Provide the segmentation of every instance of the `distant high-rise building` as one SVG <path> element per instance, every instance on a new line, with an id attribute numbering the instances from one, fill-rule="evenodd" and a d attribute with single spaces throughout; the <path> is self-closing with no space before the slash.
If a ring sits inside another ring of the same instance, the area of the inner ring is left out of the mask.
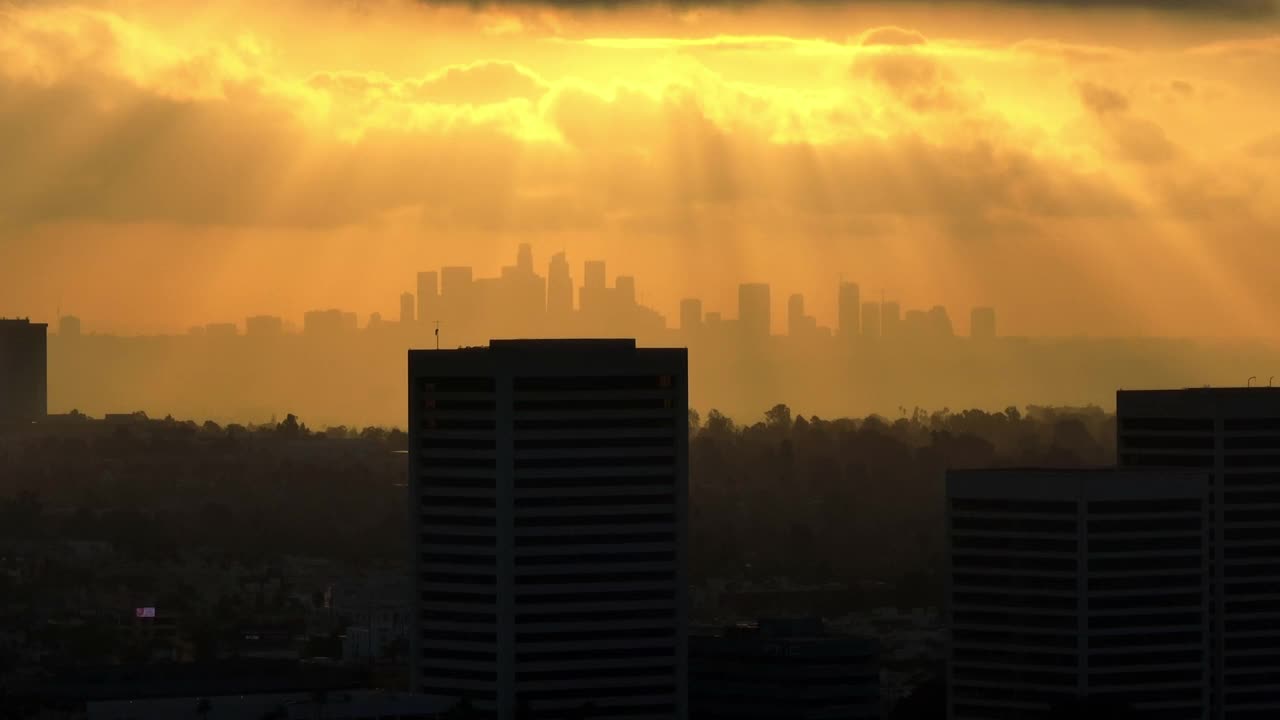
<path id="1" fill-rule="evenodd" d="M 705 325 L 709 327 L 714 326 L 719 326 L 722 321 L 722 314 L 717 311 L 706 311 L 704 318 Z"/>
<path id="2" fill-rule="evenodd" d="M 282 335 L 284 331 L 283 319 L 277 316 L 259 315 L 247 317 L 245 321 L 245 334 L 249 337 L 272 337 Z"/>
<path id="3" fill-rule="evenodd" d="M 213 337 L 226 338 L 238 336 L 238 329 L 235 323 L 209 323 L 205 325 L 205 335 L 208 337 Z"/>
<path id="4" fill-rule="evenodd" d="M 930 331 L 933 336 L 941 338 L 948 338 L 953 337 L 954 333 L 952 324 L 947 311 L 945 307 L 941 305 L 932 307 L 928 313 L 928 319 L 930 326 Z"/>
<path id="5" fill-rule="evenodd" d="M 561 320 L 572 314 L 574 304 L 573 295 L 573 284 L 570 271 L 570 267 L 564 252 L 559 252 L 552 256 L 549 265 L 547 285 L 547 310 L 549 314 Z"/>
<path id="6" fill-rule="evenodd" d="M 636 349 L 634 341 L 492 341 L 488 347 L 409 352 L 410 513 L 415 537 L 411 688 L 420 693 L 469 699 L 479 711 L 502 720 L 514 720 L 520 708 L 536 717 L 565 717 L 591 704 L 601 716 L 686 720 L 687 713 L 687 352 L 682 349 Z"/>
<path id="7" fill-rule="evenodd" d="M 974 339 L 990 340 L 996 337 L 996 317 L 994 308 L 988 307 L 976 307 L 971 310 L 970 337 Z"/>
<path id="8" fill-rule="evenodd" d="M 381 313 L 377 312 L 370 313 L 370 315 L 366 329 L 375 330 L 383 326 L 383 319 Z M 403 325 L 403 320 L 401 322 Z"/>
<path id="9" fill-rule="evenodd" d="M 48 328 L 46 323 L 32 323 L 27 319 L 0 319 L 0 422 L 29 422 L 43 420 L 47 414 L 47 366 Z"/>
<path id="10" fill-rule="evenodd" d="M 634 276 L 618 276 L 615 280 L 615 289 L 618 302 L 621 307 L 628 307 L 636 304 L 636 284 Z"/>
<path id="11" fill-rule="evenodd" d="M 584 283 L 579 292 L 579 309 L 584 317 L 590 318 L 589 322 L 594 325 L 593 330 L 600 330 L 599 323 L 610 323 L 616 320 L 610 311 L 614 308 L 614 295 L 606 285 L 606 267 L 604 261 L 586 261 L 584 265 Z"/>
<path id="12" fill-rule="evenodd" d="M 1280 579 L 1280 469 L 1280 388 L 1249 387 L 1245 388 L 1194 388 L 1181 390 L 1119 391 L 1116 396 L 1119 462 L 1122 466 L 1141 469 L 1164 468 L 1202 473 L 1209 477 L 1210 526 L 1207 535 L 1212 553 L 1205 566 L 1210 586 L 1212 654 L 1213 711 L 1208 718 L 1231 720 L 1280 716 Z"/>
<path id="13" fill-rule="evenodd" d="M 738 325 L 744 337 L 757 339 L 769 337 L 771 330 L 771 310 L 770 287 L 767 283 L 744 283 L 739 285 L 738 314 Z"/>
<path id="14" fill-rule="evenodd" d="M 901 308 L 898 302 L 888 301 L 881 304 L 881 336 L 885 338 L 896 338 L 900 336 L 902 331 L 901 324 L 902 326 Z"/>
<path id="15" fill-rule="evenodd" d="M 879 647 L 875 640 L 829 633 L 820 620 L 762 620 L 757 624 L 731 626 L 714 635 L 694 635 L 690 637 L 690 713 L 700 720 L 778 720 L 782 718 L 801 720 L 881 720 Z"/>
<path id="16" fill-rule="evenodd" d="M 680 306 L 680 330 L 687 332 L 693 332 L 702 326 L 703 321 L 702 314 L 702 303 L 700 299 L 692 298 L 686 298 L 681 301 Z"/>
<path id="17" fill-rule="evenodd" d="M 434 323 L 438 318 L 439 287 L 438 274 L 434 271 L 424 271 L 417 274 L 417 321 L 423 324 Z"/>
<path id="18" fill-rule="evenodd" d="M 795 337 L 799 335 L 804 324 L 804 299 L 802 294 L 793 294 L 788 297 L 787 314 L 787 331 L 789 336 Z"/>
<path id="19" fill-rule="evenodd" d="M 59 328 L 58 333 L 60 337 L 67 338 L 79 337 L 81 334 L 81 322 L 78 317 L 68 315 L 59 318 Z"/>
<path id="20" fill-rule="evenodd" d="M 530 275 L 534 273 L 533 257 L 531 245 L 527 243 L 523 243 L 518 246 L 517 261 L 517 269 L 522 273 L 526 275 Z"/>
<path id="21" fill-rule="evenodd" d="M 901 331 L 901 336 L 918 340 L 928 337 L 930 330 L 929 314 L 925 311 L 919 310 L 907 310 L 903 316 Z"/>
<path id="22" fill-rule="evenodd" d="M 881 333 L 881 307 L 879 302 L 865 302 L 862 306 L 862 317 L 861 322 L 862 336 L 866 338 L 879 338 Z"/>
<path id="23" fill-rule="evenodd" d="M 589 260 L 584 263 L 584 283 L 583 287 L 591 289 L 604 289 L 607 283 L 606 276 L 606 266 L 605 261 L 597 260 Z"/>
<path id="24" fill-rule="evenodd" d="M 355 313 L 345 313 L 337 309 L 308 311 L 304 313 L 303 334 L 310 336 L 330 336 L 339 334 L 348 329 L 355 329 Z"/>
<path id="25" fill-rule="evenodd" d="M 838 334 L 845 337 L 854 337 L 860 334 L 861 303 L 859 286 L 855 283 L 849 282 L 841 282 L 839 286 L 838 309 Z"/>
<path id="26" fill-rule="evenodd" d="M 409 326 L 415 322 L 415 298 L 413 294 L 409 292 L 403 292 L 400 297 L 400 310 L 399 321 L 401 325 Z"/>
<path id="27" fill-rule="evenodd" d="M 1212 510 L 1206 474 L 1120 470 L 1004 470 L 950 471 L 947 480 L 947 517 L 949 541 L 949 720 L 987 720 L 991 718 L 1086 717 L 1061 713 L 1086 701 L 1129 707 L 1136 717 L 1209 719 L 1211 594 L 1208 577 L 1213 557 L 1208 531 Z M 1255 703 L 1280 702 L 1274 680 L 1265 680 L 1249 699 Z M 1259 634 L 1272 634 L 1273 623 L 1249 618 L 1259 628 L 1247 637 L 1260 649 Z"/>
<path id="28" fill-rule="evenodd" d="M 451 266 L 442 268 L 440 277 L 441 285 L 441 300 L 448 308 L 450 312 L 456 312 L 467 305 L 471 300 L 473 285 L 473 273 L 471 267 L 463 266 Z"/>

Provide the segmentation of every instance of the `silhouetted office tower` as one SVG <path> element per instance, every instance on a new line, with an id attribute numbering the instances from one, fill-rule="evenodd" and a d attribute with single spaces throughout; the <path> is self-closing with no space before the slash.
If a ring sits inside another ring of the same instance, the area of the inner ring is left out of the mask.
<path id="1" fill-rule="evenodd" d="M 412 325 L 415 321 L 415 298 L 413 294 L 409 292 L 403 292 L 400 297 L 400 310 L 399 321 L 401 325 Z"/>
<path id="2" fill-rule="evenodd" d="M 770 335 L 771 327 L 771 310 L 770 287 L 767 283 L 744 283 L 739 285 L 738 316 L 738 324 L 740 330 L 746 338 L 766 338 Z"/>
<path id="3" fill-rule="evenodd" d="M 636 289 L 635 278 L 632 276 L 618 276 L 615 280 L 615 288 L 618 301 L 620 305 L 624 307 L 636 304 Z"/>
<path id="4" fill-rule="evenodd" d="M 895 338 L 901 336 L 902 328 L 901 309 L 898 302 L 889 301 L 881 304 L 881 335 L 885 338 Z"/>
<path id="5" fill-rule="evenodd" d="M 573 285 L 570 269 L 565 252 L 559 252 L 552 256 L 549 264 L 547 286 L 547 310 L 550 315 L 562 319 L 571 315 L 574 307 L 573 292 Z"/>
<path id="6" fill-rule="evenodd" d="M 937 337 L 954 337 L 953 328 L 949 316 L 945 307 L 941 306 L 934 306 L 928 313 L 928 317 L 931 333 Z"/>
<path id="7" fill-rule="evenodd" d="M 881 308 L 879 303 L 875 302 L 865 302 L 862 306 L 862 319 L 861 324 L 863 337 L 872 338 L 879 338 L 881 333 Z"/>
<path id="8" fill-rule="evenodd" d="M 536 274 L 533 269 L 533 259 L 531 247 L 527 243 L 520 245 L 516 265 L 502 267 L 500 282 L 496 284 L 494 299 L 498 302 L 493 308 L 497 313 L 500 326 L 506 326 L 508 331 L 525 332 L 542 322 L 546 311 L 547 293 L 546 279 Z"/>
<path id="9" fill-rule="evenodd" d="M 710 327 L 716 326 L 717 327 L 722 323 L 722 313 L 715 311 L 709 311 L 705 313 L 704 321 L 705 326 Z"/>
<path id="10" fill-rule="evenodd" d="M 633 340 L 492 340 L 488 347 L 409 352 L 410 485 L 415 587 L 412 639 L 412 688 L 417 692 L 470 699 L 480 710 L 495 710 L 500 720 L 511 720 L 522 701 L 536 717 L 563 717 L 590 702 L 602 716 L 669 720 L 687 717 L 686 563 L 687 513 L 687 352 L 683 349 L 637 349 Z"/>
<path id="11" fill-rule="evenodd" d="M 602 323 L 611 325 L 617 319 L 609 312 L 613 307 L 614 295 L 606 285 L 606 270 L 604 261 L 585 261 L 584 266 L 584 283 L 579 292 L 579 309 L 582 317 L 589 318 L 588 323 L 592 325 L 594 330 L 600 330 Z"/>
<path id="12" fill-rule="evenodd" d="M 583 287 L 593 289 L 604 289 L 606 286 L 606 266 L 605 261 L 597 261 L 593 260 L 584 262 L 584 282 Z"/>
<path id="13" fill-rule="evenodd" d="M 32 323 L 27 319 L 10 319 L 0 318 L 0 422 L 30 422 L 44 419 L 47 414 L 47 323 Z"/>
<path id="14" fill-rule="evenodd" d="M 245 322 L 245 334 L 249 337 L 269 337 L 282 335 L 284 331 L 283 319 L 277 316 L 259 315 L 246 317 Z"/>
<path id="15" fill-rule="evenodd" d="M 367 325 L 367 329 L 373 329 L 375 330 L 379 328 L 383 325 L 383 320 L 380 312 L 372 312 L 370 315 Z"/>
<path id="16" fill-rule="evenodd" d="M 801 333 L 804 323 L 804 299 L 802 294 L 793 294 L 788 297 L 787 316 L 787 331 L 788 335 L 793 337 L 797 336 Z"/>
<path id="17" fill-rule="evenodd" d="M 976 307 L 971 310 L 970 336 L 973 339 L 982 339 L 987 340 L 996 338 L 996 317 L 994 308 L 988 307 Z"/>
<path id="18" fill-rule="evenodd" d="M 902 335 L 915 338 L 921 338 L 928 335 L 930 325 L 928 313 L 921 310 L 909 310 L 904 313 L 902 328 Z"/>
<path id="19" fill-rule="evenodd" d="M 457 313 L 460 309 L 465 309 L 472 299 L 473 291 L 473 277 L 472 268 L 467 266 L 450 266 L 441 269 L 441 302 L 449 312 Z"/>
<path id="20" fill-rule="evenodd" d="M 233 323 L 207 323 L 205 326 L 205 335 L 209 337 L 227 338 L 238 336 L 238 331 L 237 326 Z"/>
<path id="21" fill-rule="evenodd" d="M 517 268 L 526 275 L 534 273 L 533 258 L 531 245 L 527 243 L 522 243 L 518 246 L 517 257 Z"/>
<path id="22" fill-rule="evenodd" d="M 67 315 L 59 318 L 59 326 L 58 333 L 60 337 L 67 338 L 79 337 L 81 334 L 81 322 L 78 317 Z"/>
<path id="23" fill-rule="evenodd" d="M 1117 392 L 1118 449 L 1121 466 L 1179 468 L 1209 474 L 1212 499 L 1212 567 L 1215 701 L 1213 717 L 1234 720 L 1280 716 L 1280 388 L 1256 387 Z"/>
<path id="24" fill-rule="evenodd" d="M 860 334 L 861 303 L 859 286 L 855 283 L 847 282 L 841 282 L 839 286 L 838 303 L 838 332 L 841 336 L 854 337 Z"/>
<path id="25" fill-rule="evenodd" d="M 348 318 L 348 314 L 336 309 L 308 311 L 304 313 L 303 322 L 303 334 L 318 336 L 339 334 L 345 330 L 350 322 L 354 325 L 354 313 Z"/>
<path id="26" fill-rule="evenodd" d="M 701 720 L 881 720 L 879 646 L 874 639 L 828 634 L 821 620 L 762 620 L 757 624 L 726 627 L 717 635 L 691 635 L 690 640 L 690 703 L 692 716 Z"/>
<path id="27" fill-rule="evenodd" d="M 681 301 L 680 306 L 680 330 L 687 332 L 691 332 L 695 331 L 702 326 L 703 321 L 702 314 L 702 303 L 700 299 L 692 298 L 686 298 Z"/>
<path id="28" fill-rule="evenodd" d="M 438 274 L 433 271 L 417 272 L 417 321 L 423 324 L 434 323 L 438 318 L 439 287 Z"/>
<path id="29" fill-rule="evenodd" d="M 1205 719 L 1209 700 L 1210 551 L 1207 532 L 1211 510 L 1207 475 L 1173 471 L 1004 469 L 948 472 L 947 480 L 949 676 L 949 719 L 1038 718 L 1083 698 L 1127 704 L 1147 717 L 1174 720 Z"/>

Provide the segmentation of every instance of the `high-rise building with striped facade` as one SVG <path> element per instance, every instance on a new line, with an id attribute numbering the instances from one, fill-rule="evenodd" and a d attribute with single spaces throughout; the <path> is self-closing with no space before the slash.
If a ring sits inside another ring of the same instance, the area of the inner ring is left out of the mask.
<path id="1" fill-rule="evenodd" d="M 1210 555 L 1212 663 L 1212 719 L 1255 720 L 1280 717 L 1280 388 L 1248 387 L 1145 391 L 1119 391 L 1117 397 L 1119 464 L 1134 468 L 1175 468 L 1205 473 L 1210 479 L 1211 512 Z"/>
<path id="2" fill-rule="evenodd" d="M 1078 717 L 1064 713 L 1084 703 L 1169 720 L 1208 719 L 1210 680 L 1209 492 L 1207 475 L 1172 471 L 1003 469 L 950 472 L 947 481 L 947 528 L 949 540 L 948 624 L 950 636 L 949 720 L 991 720 Z"/>
<path id="3" fill-rule="evenodd" d="M 682 349 L 638 349 L 632 340 L 492 341 L 488 347 L 409 352 L 410 484 L 416 582 L 412 654 L 414 691 L 467 699 L 481 714 L 506 720 L 530 711 L 540 718 L 572 717 L 590 705 L 598 716 L 661 720 L 687 719 L 686 541 L 687 515 L 687 352 Z"/>

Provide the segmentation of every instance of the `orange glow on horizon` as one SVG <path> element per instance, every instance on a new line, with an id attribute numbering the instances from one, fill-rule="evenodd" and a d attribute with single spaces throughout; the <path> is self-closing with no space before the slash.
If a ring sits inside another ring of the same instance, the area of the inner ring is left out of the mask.
<path id="1" fill-rule="evenodd" d="M 738 282 L 770 281 L 778 330 L 788 294 L 801 291 L 821 324 L 834 323 L 836 283 L 842 276 L 909 308 L 946 304 L 960 320 L 972 305 L 995 305 L 1009 334 L 1119 334 L 1256 337 L 1277 341 L 1280 262 L 1280 20 L 1136 11 L 1072 11 L 1006 3 L 945 8 L 908 3 L 573 10 L 531 3 L 481 7 L 400 3 L 107 2 L 0 3 L 0 313 L 51 319 L 56 307 L 83 316 L 87 330 L 152 333 L 270 312 L 296 321 L 308 308 L 337 307 L 389 317 L 418 270 L 468 263 L 485 277 L 513 259 L 517 243 L 532 242 L 540 272 L 552 252 L 567 251 L 578 284 L 585 259 L 606 258 L 610 274 L 636 275 L 641 298 L 675 324 L 680 297 L 701 296 L 707 309 L 734 316 Z"/>

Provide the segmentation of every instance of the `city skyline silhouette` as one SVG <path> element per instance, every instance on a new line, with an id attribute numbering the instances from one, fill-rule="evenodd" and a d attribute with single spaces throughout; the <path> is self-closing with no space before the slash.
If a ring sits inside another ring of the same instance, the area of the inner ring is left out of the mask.
<path id="1" fill-rule="evenodd" d="M 157 0 L 119 9 L 86 3 L 22 4 L 6 9 L 0 91 L 9 99 L 0 150 L 10 167 L 0 193 L 0 313 L 52 321 L 60 307 L 102 333 L 155 335 L 266 312 L 298 322 L 306 310 L 335 307 L 392 318 L 417 269 L 470 265 L 478 278 L 496 275 L 519 243 L 532 242 L 540 259 L 564 250 L 576 276 L 586 259 L 605 258 L 613 273 L 637 277 L 643 303 L 673 320 L 683 297 L 701 297 L 706 310 L 731 316 L 740 283 L 769 282 L 775 319 L 783 318 L 789 293 L 800 293 L 818 325 L 835 326 L 840 275 L 907 307 L 947 306 L 962 329 L 970 306 L 996 306 L 1005 335 L 1257 338 L 1275 344 L 1280 294 L 1268 273 L 1280 220 L 1270 169 L 1280 144 L 1270 113 L 1277 20 L 1268 1 L 1152 3 L 979 3 L 941 9 L 909 2 L 688 4 L 545 5 L 503 2 L 485 10 L 450 3 L 380 2 L 315 6 L 293 0 L 180 22 Z"/>
<path id="2" fill-rule="evenodd" d="M 0 1 L 0 720 L 1107 720 L 1260 720 L 1280 713 L 1280 162 L 1280 0 L 128 0 Z"/>

